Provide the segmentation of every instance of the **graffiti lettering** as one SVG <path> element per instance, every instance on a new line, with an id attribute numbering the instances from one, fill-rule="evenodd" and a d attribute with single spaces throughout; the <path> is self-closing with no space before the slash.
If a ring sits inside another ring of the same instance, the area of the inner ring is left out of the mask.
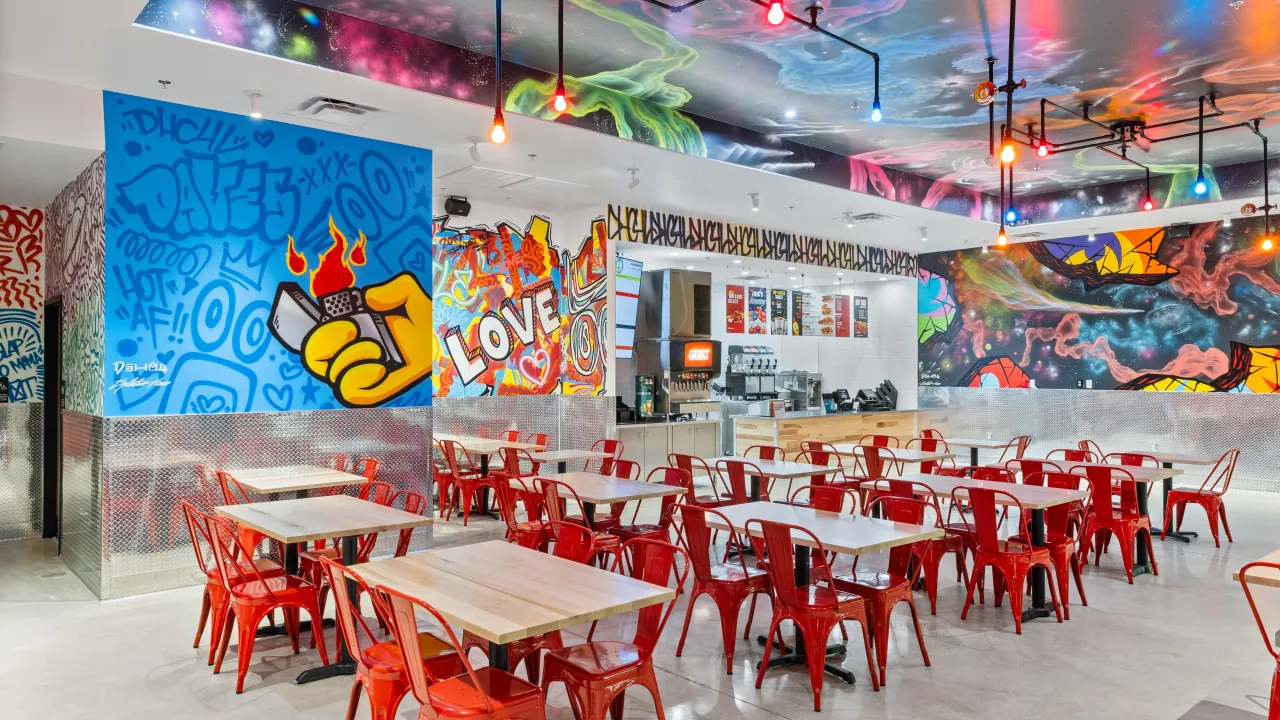
<path id="1" fill-rule="evenodd" d="M 165 104 L 157 104 L 153 107 L 129 109 L 122 113 L 125 128 L 141 136 L 156 136 L 161 140 L 179 145 L 197 145 L 212 153 L 226 153 L 246 149 L 249 145 L 249 137 L 240 133 L 236 127 L 220 119 L 206 118 L 199 120 L 172 112 L 166 112 Z"/>

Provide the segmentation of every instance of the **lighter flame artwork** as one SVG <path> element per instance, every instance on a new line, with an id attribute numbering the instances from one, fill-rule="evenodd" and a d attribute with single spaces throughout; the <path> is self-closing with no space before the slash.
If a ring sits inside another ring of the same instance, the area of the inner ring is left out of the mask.
<path id="1" fill-rule="evenodd" d="M 349 407 L 377 406 L 399 396 L 430 376 L 433 341 L 431 333 L 431 299 L 411 272 L 402 273 L 381 284 L 357 289 L 354 268 L 365 265 L 367 237 L 357 229 L 357 241 L 348 248 L 348 239 L 330 216 L 328 226 L 331 245 L 320 254 L 314 270 L 310 271 L 308 292 L 293 282 L 280 283 L 270 317 L 270 331 L 287 348 L 300 355 L 308 372 L 331 386 L 338 401 Z M 309 262 L 290 235 L 284 260 L 291 274 L 301 277 L 308 271 Z"/>
<path id="2" fill-rule="evenodd" d="M 1280 268 L 1274 254 L 1261 250 L 1262 219 L 1246 218 L 1226 226 L 1217 222 L 1192 225 L 1184 238 L 1171 235 L 1168 228 L 1150 228 L 1011 245 L 985 254 L 978 249 L 920 255 L 920 385 L 1023 388 L 1082 388 L 1176 392 L 1280 392 Z M 948 300 L 954 303 L 954 322 L 940 322 L 951 316 Z M 949 336 L 942 332 L 959 325 Z"/>
<path id="3" fill-rule="evenodd" d="M 596 218 L 575 252 L 558 249 L 552 241 L 552 226 L 546 218 L 534 215 L 521 227 L 504 220 L 493 226 L 449 227 L 447 217 L 436 218 L 433 257 L 436 344 L 433 377 L 435 396 L 580 394 L 604 394 L 607 332 L 607 235 L 603 218 Z"/>

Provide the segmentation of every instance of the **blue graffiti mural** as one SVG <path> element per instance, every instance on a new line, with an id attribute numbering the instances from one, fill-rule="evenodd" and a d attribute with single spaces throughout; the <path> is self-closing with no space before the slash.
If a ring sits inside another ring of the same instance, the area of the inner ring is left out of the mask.
<path id="1" fill-rule="evenodd" d="M 431 175 L 431 151 L 113 93 L 104 93 L 107 150 L 106 207 L 105 412 L 108 416 L 271 411 L 430 404 L 430 320 L 430 267 L 411 260 L 430 256 Z"/>

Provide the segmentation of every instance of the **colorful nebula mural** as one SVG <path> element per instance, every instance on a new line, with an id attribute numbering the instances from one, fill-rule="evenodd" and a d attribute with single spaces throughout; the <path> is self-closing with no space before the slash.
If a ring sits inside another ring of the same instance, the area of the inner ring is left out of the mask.
<path id="1" fill-rule="evenodd" d="M 1280 269 L 1276 253 L 1261 250 L 1262 219 L 1250 218 L 1225 226 L 1221 223 L 1196 224 L 1183 233 L 1153 228 L 1011 245 L 1002 250 L 975 249 L 922 255 L 919 259 L 919 380 L 921 385 L 1016 388 L 1082 388 L 1160 391 L 1275 392 L 1280 385 Z"/>
<path id="2" fill-rule="evenodd" d="M 436 337 L 433 376 L 436 396 L 604 394 L 608 324 L 607 299 L 607 237 L 603 217 L 592 221 L 583 239 L 558 245 L 553 241 L 551 221 L 535 215 L 519 226 L 503 219 L 493 225 L 451 226 L 448 216 L 435 218 L 433 262 Z"/>

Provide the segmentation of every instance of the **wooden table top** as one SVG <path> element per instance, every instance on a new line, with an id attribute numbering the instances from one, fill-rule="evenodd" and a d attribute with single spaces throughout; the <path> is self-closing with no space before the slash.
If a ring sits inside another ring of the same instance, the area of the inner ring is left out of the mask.
<path id="1" fill-rule="evenodd" d="M 370 585 L 384 585 L 428 603 L 450 621 L 490 641 L 506 643 L 672 600 L 676 591 L 501 541 L 491 541 L 371 561 L 355 568 Z"/>
<path id="2" fill-rule="evenodd" d="M 565 462 L 581 460 L 590 460 L 612 458 L 612 453 L 600 451 L 565 449 L 567 450 L 544 451 L 534 452 L 530 455 L 535 461 L 544 462 Z"/>
<path id="3" fill-rule="evenodd" d="M 271 501 L 216 507 L 215 513 L 288 544 L 418 527 L 433 524 L 433 518 L 411 513 L 343 495 Z"/>
<path id="4" fill-rule="evenodd" d="M 482 438 L 473 436 L 438 433 L 433 433 L 433 440 L 450 440 L 458 443 L 469 452 L 480 454 L 495 454 L 506 448 L 530 451 L 539 451 L 543 449 L 540 445 L 507 440 Z"/>
<path id="5" fill-rule="evenodd" d="M 579 472 L 541 474 L 538 476 L 561 481 L 572 487 L 584 503 L 601 504 L 616 503 L 682 494 L 687 492 L 685 488 L 658 483 L 637 482 L 594 473 Z"/>
<path id="6" fill-rule="evenodd" d="M 1146 455 L 1156 458 L 1159 462 L 1182 465 L 1193 465 L 1208 466 L 1215 465 L 1219 460 L 1221 456 L 1198 454 L 1186 454 L 1163 451 L 1137 450 L 1120 451 L 1129 454 Z"/>
<path id="7" fill-rule="evenodd" d="M 1123 470 L 1128 471 L 1137 482 L 1143 483 L 1163 480 L 1184 474 L 1183 470 L 1146 466 L 1123 466 L 1112 464 L 1080 462 L 1075 462 L 1055 459 L 1043 461 L 1053 463 L 1062 468 L 1064 472 L 1070 472 L 1077 467 L 1098 467 Z M 1029 459 L 1041 459 L 1039 458 L 1025 458 Z"/>
<path id="8" fill-rule="evenodd" d="M 843 471 L 842 467 L 832 467 L 787 461 L 770 461 L 746 458 L 739 456 L 722 456 L 705 460 L 713 470 L 719 460 L 723 460 L 748 462 L 757 466 L 764 476 L 779 479 L 786 479 L 808 477 L 820 474 L 832 474 Z"/>
<path id="9" fill-rule="evenodd" d="M 960 447 L 986 449 L 1002 449 L 1008 446 L 1012 439 L 1001 440 L 999 439 L 960 439 L 944 438 L 944 440 L 950 447 Z"/>
<path id="10" fill-rule="evenodd" d="M 940 450 L 932 451 L 926 451 L 915 449 L 886 448 L 898 462 L 919 463 L 939 460 L 956 457 L 954 453 Z M 864 446 L 852 443 L 833 444 L 838 454 L 845 456 L 864 456 Z"/>
<path id="11" fill-rule="evenodd" d="M 849 554 L 867 554 L 918 541 L 943 537 L 943 529 L 896 522 L 859 515 L 840 514 L 784 504 L 760 501 L 717 508 L 732 524 L 735 531 L 743 533 L 748 520 L 759 519 L 794 524 L 810 530 L 828 550 Z M 716 515 L 707 515 L 708 525 L 713 528 L 728 529 L 725 523 Z M 803 535 L 794 535 L 795 543 L 813 547 L 812 539 Z M 758 527 L 752 526 L 753 534 L 760 536 Z"/>
<path id="12" fill-rule="evenodd" d="M 1271 587 L 1280 588 L 1280 571 L 1270 568 L 1253 568 L 1246 576 L 1246 583 Z M 1263 557 L 1260 561 L 1275 563 L 1280 563 L 1280 549 Z M 1241 573 L 1238 569 L 1233 575 L 1233 580 L 1239 582 Z"/>
<path id="13" fill-rule="evenodd" d="M 367 480 L 364 476 L 316 466 L 302 465 L 246 469 L 235 469 L 226 471 L 242 485 L 255 492 L 262 494 L 269 494 L 363 484 Z"/>
<path id="14" fill-rule="evenodd" d="M 1010 493 L 1028 510 L 1036 510 L 1087 499 L 1089 494 L 1087 490 L 1070 490 L 1013 483 L 1007 483 L 937 475 L 909 473 L 903 475 L 901 479 L 917 482 L 927 485 L 942 499 L 953 496 L 955 488 L 962 486 L 998 490 Z M 996 496 L 997 503 L 1003 505 L 1014 505 L 1008 497 Z M 888 482 L 881 481 L 877 484 L 878 488 L 888 490 Z"/>

